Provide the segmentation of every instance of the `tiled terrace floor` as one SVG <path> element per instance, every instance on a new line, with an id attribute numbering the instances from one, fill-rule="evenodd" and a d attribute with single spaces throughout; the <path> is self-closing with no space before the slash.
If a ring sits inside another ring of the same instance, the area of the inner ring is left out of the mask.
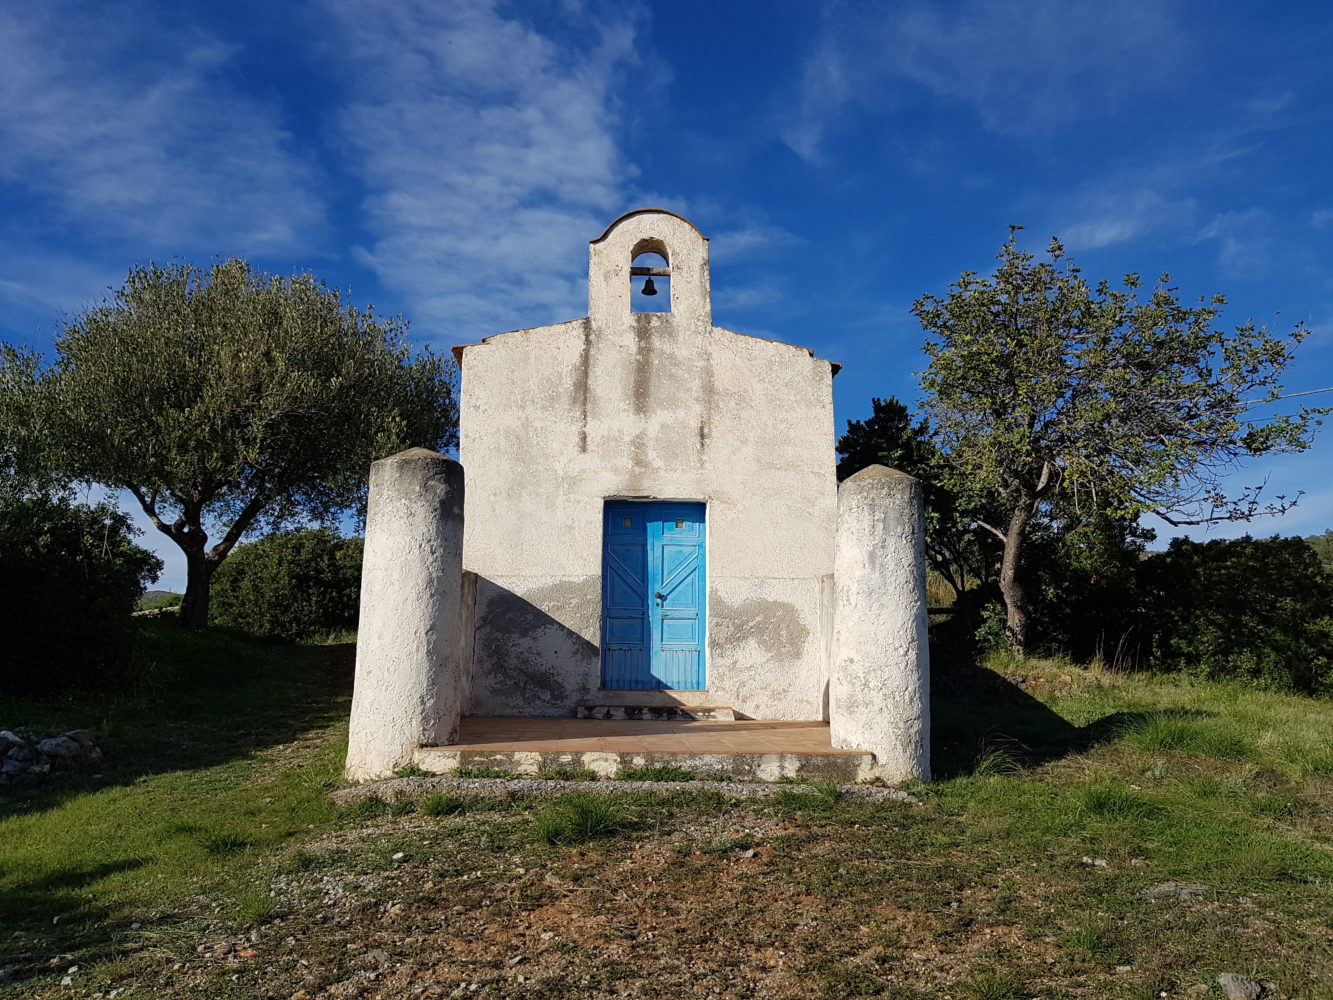
<path id="1" fill-rule="evenodd" d="M 445 748 L 450 751 L 495 753 L 505 751 L 587 753 L 783 754 L 822 755 L 839 754 L 862 755 L 860 751 L 833 749 L 827 723 L 818 722 L 748 721 L 655 721 L 558 718 L 468 717 L 461 720 L 458 743 Z"/>

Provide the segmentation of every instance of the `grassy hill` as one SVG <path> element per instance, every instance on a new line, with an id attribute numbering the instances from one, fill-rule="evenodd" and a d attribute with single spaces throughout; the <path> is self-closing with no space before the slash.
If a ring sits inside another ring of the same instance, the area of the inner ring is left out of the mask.
<path id="1" fill-rule="evenodd" d="M 0 725 L 90 726 L 105 733 L 105 769 L 0 799 L 0 971 L 0 997 L 141 996 L 226 997 L 813 997 L 1100 998 L 1221 997 L 1217 974 L 1232 971 L 1269 984 L 1271 996 L 1333 999 L 1333 704 L 1227 686 L 1086 672 L 1058 662 L 993 662 L 986 668 L 937 664 L 935 783 L 913 789 L 922 804 L 850 802 L 828 788 L 796 786 L 774 800 L 739 802 L 713 792 L 615 798 L 588 842 L 554 847 L 542 837 L 562 803 L 435 798 L 418 811 L 372 804 L 339 814 L 325 796 L 338 780 L 350 684 L 351 644 L 285 648 L 226 633 L 197 637 L 149 620 L 145 639 L 159 663 L 157 687 L 131 700 L 54 708 L 0 701 Z"/>

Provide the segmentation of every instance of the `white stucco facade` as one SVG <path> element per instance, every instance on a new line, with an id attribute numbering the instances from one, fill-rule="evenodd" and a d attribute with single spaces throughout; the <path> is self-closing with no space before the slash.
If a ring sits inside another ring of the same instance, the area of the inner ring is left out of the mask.
<path id="1" fill-rule="evenodd" d="M 505 333 L 454 350 L 461 365 L 459 462 L 417 449 L 377 462 L 372 472 L 348 777 L 379 778 L 456 742 L 460 716 L 574 716 L 579 706 L 611 706 L 640 714 L 671 705 L 726 707 L 724 718 L 828 722 L 832 748 L 864 754 L 858 777 L 928 778 L 928 664 L 920 485 L 906 476 L 875 466 L 838 487 L 835 475 L 832 381 L 838 367 L 801 347 L 740 334 L 712 325 L 708 241 L 690 222 L 668 211 L 642 210 L 625 214 L 589 245 L 589 314 L 581 319 Z M 675 598 L 654 587 L 689 596 L 678 623 L 689 627 L 687 672 L 653 672 L 648 683 L 615 684 L 604 677 L 639 676 L 603 670 L 603 649 L 617 650 L 606 625 L 628 600 L 630 635 L 652 635 L 652 656 L 668 659 L 667 610 Z M 669 281 L 670 312 L 633 313 L 630 270 L 643 252 L 666 259 L 653 275 Z M 640 554 L 635 513 L 653 508 L 653 535 L 638 569 L 607 574 L 632 597 L 612 599 L 603 585 L 624 523 L 630 554 Z M 677 675 L 693 682 L 662 690 Z"/>
<path id="2" fill-rule="evenodd" d="M 688 222 L 669 213 L 650 211 L 623 216 L 591 245 L 588 318 L 502 334 L 461 351 L 460 459 L 467 473 L 463 567 L 477 576 L 470 712 L 481 715 L 569 714 L 577 702 L 609 699 L 600 689 L 602 510 L 607 499 L 701 500 L 707 508 L 707 687 L 688 696 L 692 704 L 728 704 L 743 716 L 774 719 L 826 719 L 831 587 L 837 506 L 833 445 L 832 365 L 803 348 L 742 335 L 711 325 L 707 240 Z M 671 312 L 631 313 L 630 259 L 647 248 L 666 257 L 671 273 Z M 636 702 L 674 698 L 670 694 L 634 692 Z"/>

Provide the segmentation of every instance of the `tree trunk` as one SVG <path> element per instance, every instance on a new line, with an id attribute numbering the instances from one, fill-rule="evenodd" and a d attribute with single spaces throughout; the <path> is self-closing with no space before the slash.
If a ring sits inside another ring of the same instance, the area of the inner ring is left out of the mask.
<path id="1" fill-rule="evenodd" d="M 1021 656 L 1026 654 L 1028 615 L 1026 595 L 1018 577 L 1022 549 L 1025 538 L 1026 526 L 1033 512 L 1033 503 L 1024 498 L 1014 510 L 1006 530 L 998 583 L 1006 606 L 1006 634 L 1014 651 Z"/>
<path id="2" fill-rule="evenodd" d="M 193 631 L 202 631 L 207 628 L 209 612 L 211 577 L 216 564 L 207 559 L 203 551 L 195 552 L 186 550 L 187 580 L 180 613 L 181 625 Z"/>

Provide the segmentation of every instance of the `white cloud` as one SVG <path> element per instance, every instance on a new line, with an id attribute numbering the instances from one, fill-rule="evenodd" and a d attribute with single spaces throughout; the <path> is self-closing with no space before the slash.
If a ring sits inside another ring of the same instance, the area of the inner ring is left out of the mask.
<path id="1" fill-rule="evenodd" d="M 902 98 L 905 86 L 922 88 L 939 99 L 972 105 L 986 129 L 1004 134 L 1034 134 L 1119 108 L 1129 95 L 1151 92 L 1188 62 L 1188 43 L 1163 5 L 1116 0 L 1095 4 L 1069 4 L 1051 0 L 1022 0 L 1001 4 L 979 0 L 964 0 L 956 5 L 927 2 L 864 7 L 834 1 L 826 10 L 825 29 L 804 66 L 797 114 L 781 129 L 784 141 L 806 159 L 818 160 L 825 135 L 845 107 L 859 102 L 873 107 Z"/>
<path id="2" fill-rule="evenodd" d="M 95 239 L 132 238 L 172 252 L 187 250 L 261 252 L 298 246 L 322 222 L 322 206 L 310 192 L 308 170 L 295 155 L 277 110 L 242 94 L 225 80 L 235 49 L 196 31 L 172 33 L 140 8 L 62 2 L 0 5 L 0 180 L 32 203 L 34 218 Z"/>
<path id="3" fill-rule="evenodd" d="M 497 11 L 494 4 L 442 4 L 420 0 L 384 1 L 367 10 L 329 2 L 328 9 L 340 22 L 357 100 L 342 111 L 338 126 L 352 168 L 366 184 L 365 225 L 373 240 L 359 253 L 386 285 L 409 298 L 419 333 L 449 342 L 585 314 L 587 242 L 625 208 L 624 192 L 634 173 L 620 151 L 621 97 L 634 85 L 636 14 L 617 7 L 614 17 L 575 9 L 547 13 L 558 21 L 558 39 Z"/>

